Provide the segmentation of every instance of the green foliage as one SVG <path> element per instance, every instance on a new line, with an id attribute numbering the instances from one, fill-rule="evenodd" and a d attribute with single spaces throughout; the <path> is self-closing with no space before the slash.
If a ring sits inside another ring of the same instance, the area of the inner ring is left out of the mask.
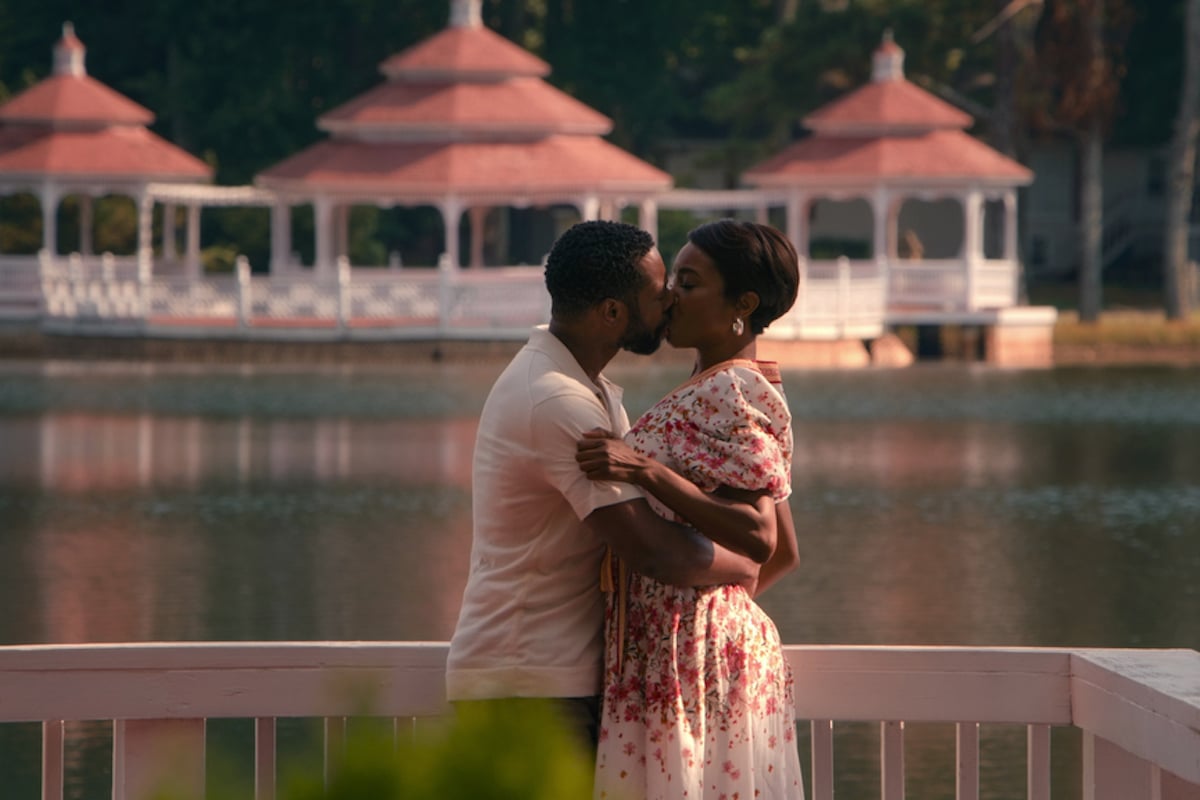
<path id="1" fill-rule="evenodd" d="M 294 777 L 281 794 L 282 800 L 395 800 L 421 798 L 448 800 L 567 800 L 591 797 L 592 767 L 590 758 L 564 729 L 550 706 L 521 701 L 520 711 L 505 700 L 462 708 L 452 723 L 394 745 L 391 733 L 370 725 L 349 737 L 345 750 L 326 781 L 317 769 Z"/>
<path id="2" fill-rule="evenodd" d="M 0 196 L 0 253 L 28 255 L 36 254 L 42 246 L 43 229 L 39 200 L 33 195 L 28 193 Z"/>

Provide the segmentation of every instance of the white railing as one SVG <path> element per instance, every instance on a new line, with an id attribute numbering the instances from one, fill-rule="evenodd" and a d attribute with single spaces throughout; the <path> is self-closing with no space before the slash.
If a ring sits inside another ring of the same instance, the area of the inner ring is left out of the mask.
<path id="1" fill-rule="evenodd" d="M 765 334 L 766 338 L 828 340 L 876 338 L 883 333 L 886 301 L 886 280 L 882 268 L 874 261 L 851 261 L 843 256 L 835 261 L 802 259 L 798 297 L 792 309 L 769 327 Z"/>
<path id="2" fill-rule="evenodd" d="M 40 271 L 40 303 L 43 327 L 54 333 L 102 333 L 106 328 L 169 337 L 201 337 L 212 334 L 248 338 L 525 338 L 530 327 L 549 320 L 550 304 L 542 267 L 501 267 L 459 271 L 444 264 L 436 269 L 351 269 L 344 259 L 333 276 L 305 275 L 251 276 L 248 261 L 239 257 L 234 274 L 199 278 L 141 275 L 132 261 L 128 265 L 112 260 L 43 260 Z M 777 339 L 862 339 L 878 337 L 883 331 L 886 281 L 882 268 L 875 261 L 857 262 L 842 260 L 803 263 L 799 300 L 790 312 L 771 326 L 767 335 Z"/>
<path id="3" fill-rule="evenodd" d="M 1018 304 L 1018 276 L 1015 262 L 1004 260 L 984 260 L 975 262 L 970 268 L 962 259 L 924 260 L 892 259 L 890 263 L 887 302 L 890 311 L 908 312 L 918 310 L 965 312 L 1013 307 Z"/>
<path id="4" fill-rule="evenodd" d="M 834 729 L 839 723 L 868 721 L 878 725 L 881 800 L 899 800 L 905 796 L 905 723 L 944 723 L 954 727 L 956 798 L 976 800 L 986 792 L 980 785 L 980 726 L 994 723 L 1026 726 L 1026 795 L 1031 800 L 1050 799 L 1050 728 L 1071 725 L 1083 732 L 1081 780 L 1085 800 L 1193 800 L 1200 794 L 1200 653 L 1190 650 L 1092 650 L 1088 649 L 787 646 L 787 654 L 794 673 L 798 716 L 810 723 L 812 800 L 831 800 L 839 755 L 834 752 Z M 203 787 L 206 719 L 229 718 L 254 719 L 256 800 L 275 797 L 277 718 L 324 718 L 326 753 L 343 745 L 346 717 L 363 715 L 362 698 L 371 697 L 370 715 L 405 720 L 444 715 L 445 643 L 276 643 L 184 643 L 21 646 L 0 647 L 0 723 L 41 722 L 43 733 L 42 798 L 62 800 L 64 779 L 64 721 L 112 720 L 113 799 L 139 800 L 148 796 L 165 771 Z"/>
<path id="5" fill-rule="evenodd" d="M 0 321 L 35 321 L 41 316 L 41 290 L 36 258 L 32 257 L 0 256 Z"/>

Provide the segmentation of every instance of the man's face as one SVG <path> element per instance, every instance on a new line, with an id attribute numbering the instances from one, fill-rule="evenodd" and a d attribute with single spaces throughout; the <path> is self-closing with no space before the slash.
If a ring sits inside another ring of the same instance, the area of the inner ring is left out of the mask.
<path id="1" fill-rule="evenodd" d="M 652 248 L 639 263 L 638 267 L 643 276 L 643 285 L 636 295 L 627 302 L 629 313 L 628 323 L 621 341 L 621 348 L 640 355 L 650 355 L 657 350 L 663 338 L 669 319 L 669 313 L 673 300 L 673 295 L 667 288 L 665 264 L 657 248 Z"/>

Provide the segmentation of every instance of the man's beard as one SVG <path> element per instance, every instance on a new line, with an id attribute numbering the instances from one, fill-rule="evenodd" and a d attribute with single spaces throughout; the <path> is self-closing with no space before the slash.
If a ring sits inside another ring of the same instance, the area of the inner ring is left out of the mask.
<path id="1" fill-rule="evenodd" d="M 662 321 L 656 329 L 651 329 L 644 324 L 638 302 L 628 304 L 630 312 L 630 322 L 620 343 L 623 349 L 638 355 L 651 355 L 659 348 L 668 324 L 668 318 L 665 314 Z"/>

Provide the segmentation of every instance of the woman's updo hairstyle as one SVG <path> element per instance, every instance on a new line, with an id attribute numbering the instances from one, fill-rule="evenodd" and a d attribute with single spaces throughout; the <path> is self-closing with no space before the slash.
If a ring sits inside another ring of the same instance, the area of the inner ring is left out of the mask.
<path id="1" fill-rule="evenodd" d="M 795 248 L 784 234 L 770 226 L 747 221 L 722 219 L 701 225 L 688 234 L 689 241 L 711 258 L 722 277 L 725 297 L 733 301 L 747 291 L 757 293 L 760 303 L 747 321 L 752 333 L 759 334 L 792 307 L 797 297 L 799 281 L 798 257 Z"/>

